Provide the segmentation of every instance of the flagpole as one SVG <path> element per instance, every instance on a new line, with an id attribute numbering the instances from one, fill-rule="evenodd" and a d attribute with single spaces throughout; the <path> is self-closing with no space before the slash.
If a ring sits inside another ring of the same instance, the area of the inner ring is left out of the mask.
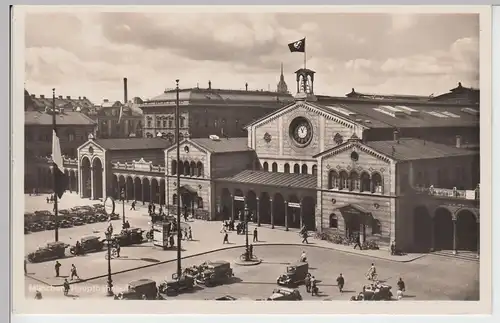
<path id="1" fill-rule="evenodd" d="M 181 260 L 181 227 L 180 223 L 181 219 L 180 190 L 180 174 L 178 166 L 180 162 L 180 120 L 179 97 L 179 80 L 176 80 L 176 95 L 175 118 L 176 139 L 177 141 L 176 145 L 177 165 L 178 169 L 176 171 L 177 176 L 176 181 L 176 187 L 177 195 L 176 202 L 177 224 L 177 274 L 180 279 L 182 273 Z"/>
<path id="2" fill-rule="evenodd" d="M 59 230 L 58 209 L 58 198 L 56 190 L 57 181 L 56 172 L 56 168 L 57 166 L 55 161 L 54 156 L 52 156 L 53 170 L 53 180 L 54 202 L 54 206 L 55 238 L 55 242 L 59 242 L 59 235 L 58 228 Z M 55 88 L 52 89 L 53 93 L 53 98 L 52 103 L 53 107 L 52 112 L 52 120 L 53 132 L 56 132 L 56 117 L 55 94 Z"/>
<path id="3" fill-rule="evenodd" d="M 306 38 L 304 38 L 304 69 L 306 69 Z"/>

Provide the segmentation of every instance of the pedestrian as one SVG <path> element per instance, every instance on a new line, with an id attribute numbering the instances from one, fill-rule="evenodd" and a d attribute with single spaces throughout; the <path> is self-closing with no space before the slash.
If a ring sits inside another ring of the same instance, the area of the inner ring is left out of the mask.
<path id="1" fill-rule="evenodd" d="M 191 241 L 192 240 L 193 240 L 192 234 L 192 230 L 191 227 L 189 227 L 187 237 L 187 239 Z"/>
<path id="2" fill-rule="evenodd" d="M 130 211 L 131 210 L 137 210 L 135 209 L 136 203 L 136 201 L 133 201 L 131 205 Z"/>
<path id="3" fill-rule="evenodd" d="M 35 298 L 36 300 L 40 300 L 42 299 L 42 295 L 40 291 L 38 290 L 36 290 L 35 294 Z"/>
<path id="4" fill-rule="evenodd" d="M 257 228 L 254 228 L 253 233 L 253 242 L 258 242 L 258 233 Z"/>
<path id="5" fill-rule="evenodd" d="M 152 213 L 152 206 L 151 202 L 148 206 L 148 214 L 151 215 Z"/>
<path id="6" fill-rule="evenodd" d="M 47 204 L 51 203 L 50 202 L 50 200 L 48 196 L 47 195 L 46 200 Z"/>
<path id="7" fill-rule="evenodd" d="M 154 215 L 156 208 L 156 207 L 154 203 L 152 203 L 152 212 Z"/>
<path id="8" fill-rule="evenodd" d="M 357 234 L 356 237 L 356 242 L 354 246 L 354 248 L 355 250 L 358 245 L 359 247 L 359 249 L 362 250 L 362 248 L 360 234 Z"/>
<path id="9" fill-rule="evenodd" d="M 180 230 L 178 233 L 180 239 L 182 240 L 183 238 L 183 230 Z"/>
<path id="10" fill-rule="evenodd" d="M 54 276 L 59 277 L 60 275 L 60 270 L 61 264 L 56 260 L 54 268 L 55 268 L 55 273 L 56 275 Z"/>
<path id="11" fill-rule="evenodd" d="M 229 245 L 228 233 L 226 230 L 224 233 L 223 245 L 224 244 L 228 243 Z"/>
<path id="12" fill-rule="evenodd" d="M 64 292 L 63 290 L 64 296 L 68 296 L 68 293 L 70 289 L 70 285 L 67 279 L 66 277 L 65 280 L 63 284 Z"/>
<path id="13" fill-rule="evenodd" d="M 405 292 L 405 284 L 401 277 L 400 277 L 397 283 L 398 288 L 397 295 L 398 300 L 403 298 L 404 297 L 403 292 Z"/>
<path id="14" fill-rule="evenodd" d="M 161 204 L 159 207 L 159 215 L 163 215 L 163 209 Z"/>
<path id="15" fill-rule="evenodd" d="M 345 281 L 343 276 L 341 272 L 340 274 L 337 278 L 337 283 L 340 293 L 343 293 L 343 289 Z"/>
<path id="16" fill-rule="evenodd" d="M 312 276 L 311 279 L 311 296 L 315 296 L 314 295 L 318 296 L 318 293 L 317 282 L 314 276 Z"/>
<path id="17" fill-rule="evenodd" d="M 24 259 L 24 274 L 27 275 L 28 274 L 27 271 L 27 261 L 28 260 Z"/>
<path id="18" fill-rule="evenodd" d="M 303 237 L 302 243 L 304 243 L 308 244 L 308 233 L 306 229 L 303 233 L 302 237 Z"/>
<path id="19" fill-rule="evenodd" d="M 184 217 L 184 221 L 187 222 L 188 222 L 188 215 L 187 210 L 185 210 Z"/>
<path id="20" fill-rule="evenodd" d="M 120 258 L 120 254 L 121 248 L 119 243 L 116 243 L 116 248 L 117 258 Z"/>
<path id="21" fill-rule="evenodd" d="M 172 235 L 170 235 L 169 239 L 170 247 L 174 247 L 175 243 L 174 236 Z"/>
<path id="22" fill-rule="evenodd" d="M 305 285 L 306 289 L 306 292 L 309 293 L 311 292 L 311 277 L 310 273 L 307 273 L 307 274 L 304 280 Z"/>
<path id="23" fill-rule="evenodd" d="M 391 243 L 390 248 L 391 255 L 395 255 L 396 253 L 396 248 L 394 239 Z"/>
<path id="24" fill-rule="evenodd" d="M 74 280 L 73 279 L 75 276 L 79 281 L 80 279 L 80 277 L 78 275 L 76 266 L 73 264 L 71 265 L 70 276 L 70 280 Z"/>

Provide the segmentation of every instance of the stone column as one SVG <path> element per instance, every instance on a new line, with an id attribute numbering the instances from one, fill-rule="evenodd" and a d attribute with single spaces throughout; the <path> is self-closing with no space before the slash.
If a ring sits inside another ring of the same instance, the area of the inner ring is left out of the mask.
<path id="1" fill-rule="evenodd" d="M 286 201 L 284 202 L 285 206 L 285 231 L 289 231 L 288 222 L 288 202 Z"/>
<path id="2" fill-rule="evenodd" d="M 456 215 L 454 215 L 452 219 L 453 225 L 453 254 L 456 255 L 457 253 L 457 222 Z"/>
<path id="3" fill-rule="evenodd" d="M 153 195 L 153 186 L 151 184 L 152 183 L 150 179 L 150 194 L 149 195 L 150 199 L 150 203 L 152 203 L 155 199 L 152 197 L 157 195 L 156 194 L 155 192 L 155 195 Z"/>
<path id="4" fill-rule="evenodd" d="M 235 214 L 234 207 L 234 195 L 232 194 L 230 194 L 231 200 L 231 220 L 234 221 L 235 216 L 234 212 Z"/>
<path id="5" fill-rule="evenodd" d="M 68 189 L 70 192 L 71 194 L 72 190 L 72 177 L 70 172 L 68 172 Z"/>
<path id="6" fill-rule="evenodd" d="M 430 229 L 431 233 L 431 243 L 430 252 L 433 252 L 435 249 L 435 221 L 433 217 L 432 219 L 432 224 Z"/>
<path id="7" fill-rule="evenodd" d="M 90 172 L 91 188 L 90 197 L 92 201 L 94 198 L 94 172 L 93 167 L 90 167 Z"/>
<path id="8" fill-rule="evenodd" d="M 303 226 L 303 212 L 302 205 L 303 207 L 302 203 L 300 203 L 299 214 L 300 228 L 304 227 Z"/>
<path id="9" fill-rule="evenodd" d="M 271 228 L 274 229 L 274 217 L 273 206 L 273 202 L 272 198 L 269 199 L 270 203 L 270 216 Z"/>
<path id="10" fill-rule="evenodd" d="M 129 192 L 128 188 L 128 184 L 127 177 L 124 176 L 125 182 L 125 198 L 128 203 L 129 199 L 128 192 Z"/>
<path id="11" fill-rule="evenodd" d="M 145 204 L 144 195 L 144 184 L 142 179 L 141 184 L 141 196 L 143 206 Z"/>
<path id="12" fill-rule="evenodd" d="M 258 196 L 256 199 L 256 216 L 257 226 L 261 227 L 260 226 L 260 201 Z"/>
<path id="13" fill-rule="evenodd" d="M 103 168 L 101 170 L 101 187 L 102 195 L 101 193 L 102 199 L 103 202 L 106 199 L 107 195 L 107 180 L 106 175 L 107 177 L 107 172 L 105 172 L 104 165 Z"/>

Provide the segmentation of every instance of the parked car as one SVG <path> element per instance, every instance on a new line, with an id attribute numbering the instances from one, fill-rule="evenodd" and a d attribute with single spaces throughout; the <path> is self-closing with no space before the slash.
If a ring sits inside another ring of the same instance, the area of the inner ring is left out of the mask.
<path id="1" fill-rule="evenodd" d="M 139 280 L 133 281 L 128 284 L 128 290 L 115 295 L 114 299 L 119 300 L 139 300 L 143 299 L 143 294 L 147 300 L 151 300 L 156 299 L 157 293 L 157 289 L 156 282 L 150 279 L 141 279 Z"/>
<path id="2" fill-rule="evenodd" d="M 59 227 L 62 228 L 69 228 L 73 226 L 73 224 L 70 220 L 66 219 L 64 219 L 59 222 Z"/>
<path id="3" fill-rule="evenodd" d="M 45 229 L 45 227 L 40 221 L 36 221 L 29 224 L 29 228 L 31 232 L 35 232 L 44 231 Z"/>
<path id="4" fill-rule="evenodd" d="M 90 252 L 95 252 L 102 251 L 104 247 L 104 241 L 100 238 L 96 236 L 88 236 L 80 239 L 80 245 L 81 251 L 80 249 L 79 254 L 84 254 Z M 76 255 L 77 251 L 76 249 L 76 245 L 70 247 L 70 252 L 72 255 Z"/>
<path id="5" fill-rule="evenodd" d="M 27 258 L 31 263 L 35 263 L 62 258 L 65 256 L 65 249 L 69 246 L 62 242 L 50 242 L 46 246 L 38 248 L 37 250 L 28 254 Z"/>
<path id="6" fill-rule="evenodd" d="M 113 213 L 109 215 L 109 218 L 112 220 L 119 220 L 120 218 L 120 214 L 114 213 Z"/>
<path id="7" fill-rule="evenodd" d="M 96 216 L 92 214 L 87 214 L 82 217 L 82 218 L 85 223 L 89 224 L 98 222 L 98 220 Z"/>
<path id="8" fill-rule="evenodd" d="M 277 284 L 281 286 L 294 286 L 303 283 L 308 273 L 309 267 L 308 262 L 299 262 L 294 264 L 288 265 L 284 274 L 280 275 L 277 279 Z"/>
<path id="9" fill-rule="evenodd" d="M 43 224 L 45 228 L 45 230 L 54 230 L 56 227 L 56 223 L 53 221 L 44 221 Z"/>
<path id="10" fill-rule="evenodd" d="M 108 221 L 109 217 L 109 216 L 104 213 L 100 213 L 96 214 L 96 217 L 97 221 L 101 222 L 105 222 Z"/>
<path id="11" fill-rule="evenodd" d="M 196 280 L 197 283 L 209 287 L 225 283 L 234 276 L 234 274 L 230 263 L 226 261 L 216 261 L 214 262 L 208 262 L 203 266 L 203 270 L 197 275 Z"/>
<path id="12" fill-rule="evenodd" d="M 302 297 L 299 291 L 300 290 L 283 287 L 279 287 L 281 288 L 274 289 L 272 295 L 266 300 L 271 301 L 281 301 L 285 300 L 290 301 L 301 301 Z"/>
<path id="13" fill-rule="evenodd" d="M 113 239 L 121 246 L 128 246 L 134 244 L 139 244 L 145 241 L 143 236 L 144 230 L 143 230 L 139 228 L 130 228 L 128 229 L 123 229 L 120 233 L 116 234 L 113 235 Z"/>
<path id="14" fill-rule="evenodd" d="M 84 220 L 81 218 L 77 216 L 75 216 L 70 219 L 71 223 L 72 221 L 73 226 L 80 226 L 85 224 Z"/>
<path id="15" fill-rule="evenodd" d="M 176 272 L 174 273 L 171 280 L 168 280 L 160 284 L 159 291 L 167 295 L 176 295 L 182 292 L 186 291 L 190 291 L 194 289 L 195 281 L 193 277 L 188 275 L 184 275 L 184 274 L 179 277 Z"/>

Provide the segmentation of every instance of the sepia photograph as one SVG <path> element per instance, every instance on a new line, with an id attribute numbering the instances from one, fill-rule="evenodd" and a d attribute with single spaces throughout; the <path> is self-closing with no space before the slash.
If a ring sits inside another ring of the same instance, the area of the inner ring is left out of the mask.
<path id="1" fill-rule="evenodd" d="M 14 70 L 18 100 L 12 111 L 22 123 L 14 128 L 25 165 L 17 170 L 21 191 L 14 193 L 22 205 L 12 217 L 16 218 L 14 272 L 20 284 L 12 286 L 18 296 L 38 308 L 51 301 L 59 304 L 54 313 L 67 306 L 84 308 L 85 301 L 126 310 L 132 304 L 138 314 L 145 303 L 119 303 L 125 300 L 166 302 L 171 301 L 201 301 L 207 304 L 234 304 L 243 301 L 270 308 L 273 301 L 284 301 L 290 308 L 313 303 L 355 307 L 360 301 L 396 307 L 418 301 L 454 301 L 456 310 L 464 304 L 483 301 L 480 284 L 484 278 L 479 268 L 490 255 L 480 253 L 482 238 L 481 221 L 491 221 L 489 212 L 480 209 L 482 162 L 480 113 L 491 115 L 489 101 L 483 102 L 483 90 L 490 91 L 489 84 L 480 82 L 482 15 L 479 11 L 370 11 L 271 8 L 227 10 L 199 7 L 153 10 L 107 8 L 27 7 L 19 11 L 20 72 Z"/>

